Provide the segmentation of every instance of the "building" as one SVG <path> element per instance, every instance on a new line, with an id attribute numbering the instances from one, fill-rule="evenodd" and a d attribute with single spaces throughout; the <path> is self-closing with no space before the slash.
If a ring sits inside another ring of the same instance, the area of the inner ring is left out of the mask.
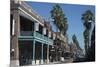
<path id="1" fill-rule="evenodd" d="M 10 18 L 11 16 L 10 21 L 10 39 L 11 37 L 10 55 L 11 65 L 27 65 L 44 64 L 50 64 L 48 63 L 53 62 L 52 59 L 55 53 L 56 49 L 53 47 L 55 46 L 54 43 L 56 42 L 53 42 L 57 39 L 57 35 L 56 32 L 53 32 L 49 23 L 46 21 L 40 16 L 28 5 L 24 1 L 12 0 L 11 0 L 10 6 L 11 5 L 10 11 L 11 9 Z M 60 57 L 56 58 L 58 59 L 65 56 L 61 56 L 63 55 L 61 53 Z M 61 51 L 64 49 L 60 50 L 60 51 L 64 52 L 65 51 Z M 54 54 L 53 52 L 54 50 Z M 57 61 L 56 59 L 55 61 Z M 58 61 L 60 61 L 59 59 Z M 57 46 L 56 47 L 57 49 Z"/>

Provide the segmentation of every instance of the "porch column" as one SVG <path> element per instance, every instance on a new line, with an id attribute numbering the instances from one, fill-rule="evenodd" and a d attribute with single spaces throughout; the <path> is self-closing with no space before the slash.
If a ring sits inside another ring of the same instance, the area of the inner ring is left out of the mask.
<path id="1" fill-rule="evenodd" d="M 13 34 L 11 36 L 11 52 L 12 50 L 14 54 L 11 58 L 11 64 L 10 62 L 11 66 L 11 67 L 14 66 L 19 66 L 19 49 L 18 42 L 18 38 L 20 31 L 20 17 L 18 13 L 19 12 L 15 10 L 13 14 L 13 24 L 14 22 L 13 27 Z"/>
<path id="2" fill-rule="evenodd" d="M 35 31 L 39 31 L 39 23 L 35 22 L 35 23 L 34 27 Z"/>
<path id="3" fill-rule="evenodd" d="M 33 58 L 32 65 L 35 65 L 35 40 L 33 40 Z"/>
<path id="4" fill-rule="evenodd" d="M 43 64 L 43 44 L 42 42 L 42 46 L 41 55 L 41 64 Z"/>
<path id="5" fill-rule="evenodd" d="M 47 50 L 47 65 L 49 62 L 49 45 L 48 43 Z"/>

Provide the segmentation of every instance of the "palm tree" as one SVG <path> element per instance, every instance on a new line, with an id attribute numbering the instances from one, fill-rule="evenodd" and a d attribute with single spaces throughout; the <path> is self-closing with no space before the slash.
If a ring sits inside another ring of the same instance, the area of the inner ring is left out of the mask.
<path id="1" fill-rule="evenodd" d="M 91 47 L 90 51 L 91 51 L 90 55 L 91 59 L 89 60 L 94 61 L 95 61 L 95 25 L 92 31 L 91 40 Z"/>
<path id="2" fill-rule="evenodd" d="M 82 51 L 83 51 L 79 44 L 79 42 L 75 34 L 72 36 L 72 39 L 74 48 L 73 59 L 74 57 L 74 62 L 81 62 L 82 61 L 80 57 L 82 55 Z"/>
<path id="3" fill-rule="evenodd" d="M 54 19 L 53 23 L 54 23 L 56 27 L 59 27 L 59 23 L 61 23 L 59 21 L 61 9 L 59 5 L 57 4 L 56 4 L 51 11 L 51 15 L 52 19 Z"/>
<path id="4" fill-rule="evenodd" d="M 86 11 L 86 12 L 82 14 L 82 18 L 81 19 L 83 20 L 83 24 L 85 28 L 84 33 L 83 32 L 85 46 L 85 50 L 86 56 L 88 54 L 87 50 L 88 50 L 90 43 L 90 35 L 92 27 L 92 23 L 94 22 L 94 17 L 93 13 L 89 10 Z"/>
<path id="5" fill-rule="evenodd" d="M 79 43 L 75 34 L 72 36 L 73 43 L 75 43 L 77 48 L 80 50 L 82 50 L 80 46 L 79 47 Z"/>
<path id="6" fill-rule="evenodd" d="M 51 11 L 51 17 L 54 21 L 53 22 L 58 29 L 56 29 L 57 31 L 55 32 L 58 32 L 59 29 L 61 35 L 62 33 L 65 37 L 67 29 L 68 28 L 67 19 L 65 16 L 65 14 L 64 14 L 62 9 L 57 3 L 54 7 L 53 5 L 53 9 Z M 60 47 L 65 45 L 63 45 L 57 46 L 57 42 L 56 41 L 56 46 L 62 48 Z M 57 38 L 56 40 L 59 42 L 59 40 Z M 56 54 L 57 54 L 57 48 L 56 50 Z M 56 55 L 56 60 L 57 60 L 57 56 Z M 60 42 L 61 44 L 61 41 Z"/>
<path id="7" fill-rule="evenodd" d="M 56 4 L 51 11 L 51 15 L 52 19 L 54 19 L 53 23 L 57 26 L 55 27 L 58 27 L 59 31 L 65 35 L 68 27 L 67 20 L 67 18 L 66 18 L 64 13 L 63 12 L 62 8 L 57 4 Z"/>

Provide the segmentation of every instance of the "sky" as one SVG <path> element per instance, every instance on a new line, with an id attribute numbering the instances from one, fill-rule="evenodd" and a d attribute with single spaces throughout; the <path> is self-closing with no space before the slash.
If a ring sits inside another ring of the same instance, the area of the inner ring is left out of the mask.
<path id="1" fill-rule="evenodd" d="M 83 34 L 84 28 L 81 18 L 83 13 L 87 10 L 91 10 L 94 15 L 95 15 L 95 6 L 91 5 L 83 5 L 69 4 L 59 4 L 61 8 L 62 8 L 64 13 L 68 19 L 68 30 L 67 30 L 69 42 L 69 44 L 72 40 L 72 35 L 75 34 L 77 38 L 77 39 L 79 42 L 81 48 L 84 49 L 84 39 Z M 52 21 L 50 12 L 55 4 L 56 3 L 50 3 L 36 2 L 30 2 L 32 1 L 28 2 L 30 1 L 26 2 L 32 7 L 35 12 L 41 16 L 46 20 L 48 21 Z M 56 30 L 56 28 L 52 22 L 49 23 L 52 25 L 52 28 L 55 32 Z"/>

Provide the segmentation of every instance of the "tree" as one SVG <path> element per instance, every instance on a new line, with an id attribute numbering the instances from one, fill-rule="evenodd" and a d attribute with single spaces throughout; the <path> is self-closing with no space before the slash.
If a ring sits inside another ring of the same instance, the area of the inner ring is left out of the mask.
<path id="1" fill-rule="evenodd" d="M 55 6 L 53 6 L 53 9 L 51 10 L 51 17 L 54 20 L 53 22 L 57 28 L 58 28 L 56 29 L 57 31 L 56 32 L 58 32 L 58 29 L 60 31 L 60 34 L 63 34 L 64 36 L 66 36 L 66 32 L 68 28 L 68 24 L 67 24 L 67 18 L 65 17 L 65 14 L 63 12 L 62 8 L 57 4 Z M 57 50 L 58 50 L 64 46 L 64 44 L 66 44 L 62 38 L 62 40 L 60 40 L 56 38 L 56 39 L 58 42 L 55 41 L 56 42 L 56 47 L 60 47 L 58 49 L 56 49 L 56 54 L 57 54 Z M 56 55 L 57 56 L 56 59 L 57 60 L 57 58 L 59 55 Z M 59 43 L 60 44 L 60 46 L 57 45 Z M 63 45 L 62 42 L 64 42 Z M 62 52 L 64 49 L 62 49 Z M 60 43 L 59 42 L 60 42 Z M 58 59 L 59 59 L 59 58 Z"/>
<path id="2" fill-rule="evenodd" d="M 80 50 L 82 50 L 79 45 L 79 43 L 75 34 L 72 36 L 73 43 L 75 43 L 77 48 Z"/>
<path id="3" fill-rule="evenodd" d="M 95 61 L 95 26 L 92 31 L 91 40 L 91 45 L 88 49 L 88 53 L 87 58 L 88 61 Z"/>
<path id="4" fill-rule="evenodd" d="M 62 8 L 57 4 L 56 4 L 51 11 L 51 15 L 52 19 L 54 19 L 53 23 L 56 25 L 56 28 L 57 26 L 61 33 L 63 33 L 65 35 L 68 27 L 67 20 L 67 18 L 66 18 L 64 13 L 63 12 Z"/>
<path id="5" fill-rule="evenodd" d="M 94 28 L 92 32 L 91 39 L 91 51 L 90 58 L 91 56 L 91 61 L 95 61 L 95 25 Z"/>
<path id="6" fill-rule="evenodd" d="M 86 12 L 82 14 L 82 18 L 81 19 L 83 20 L 83 24 L 85 28 L 84 32 L 83 33 L 85 46 L 85 52 L 87 56 L 88 54 L 88 47 L 89 49 L 91 35 L 90 35 L 92 27 L 92 24 L 95 20 L 93 13 L 89 10 L 86 10 L 88 11 L 84 11 Z"/>
<path id="7" fill-rule="evenodd" d="M 73 47 L 74 51 L 73 55 L 74 61 L 75 62 L 81 62 L 82 60 L 80 56 L 82 56 L 84 54 L 82 53 L 83 51 L 79 45 L 79 41 L 78 41 L 76 36 L 75 33 L 72 37 L 73 44 L 74 48 Z"/>

